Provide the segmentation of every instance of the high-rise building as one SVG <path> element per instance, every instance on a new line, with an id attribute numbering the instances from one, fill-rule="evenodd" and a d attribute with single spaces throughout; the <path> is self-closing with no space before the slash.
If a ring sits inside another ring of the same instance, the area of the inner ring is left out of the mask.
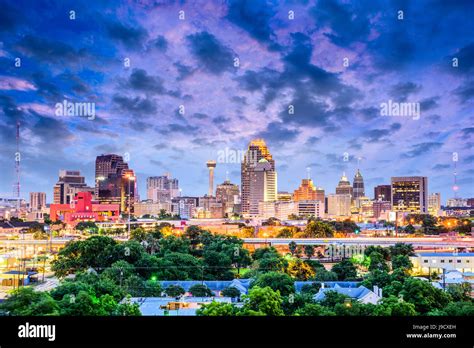
<path id="1" fill-rule="evenodd" d="M 234 207 L 238 202 L 240 193 L 239 186 L 235 184 L 232 184 L 229 180 L 225 180 L 222 184 L 217 185 L 216 191 L 216 195 L 217 201 L 222 203 L 224 212 L 224 214 L 231 214 L 235 212 Z"/>
<path id="2" fill-rule="evenodd" d="M 352 200 L 353 194 L 353 188 L 350 183 L 348 179 L 345 174 L 344 172 L 336 188 L 336 194 L 345 195 L 350 195 Z"/>
<path id="3" fill-rule="evenodd" d="M 268 162 L 265 158 L 262 157 L 250 173 L 249 198 L 249 209 L 248 214 L 256 216 L 259 214 L 259 202 L 269 202 L 277 200 L 277 174 L 273 167 L 272 163 Z"/>
<path id="4" fill-rule="evenodd" d="M 196 209 L 198 205 L 199 198 L 197 197 L 179 196 L 181 197 L 176 197 L 172 199 L 172 213 L 179 216 L 183 219 L 192 219 L 195 214 Z"/>
<path id="5" fill-rule="evenodd" d="M 415 176 L 413 177 L 391 177 L 391 191 L 392 195 L 391 200 L 392 210 L 399 212 L 422 213 L 428 213 L 428 177 Z"/>
<path id="6" fill-rule="evenodd" d="M 128 165 L 121 156 L 113 154 L 103 155 L 97 156 L 96 161 L 95 175 L 96 179 L 96 191 L 100 202 L 112 204 L 119 204 L 121 212 L 128 212 L 129 208 L 133 212 L 133 204 L 137 199 L 137 179 L 133 170 L 129 169 Z"/>
<path id="7" fill-rule="evenodd" d="M 351 215 L 351 194 L 331 194 L 327 196 L 328 207 L 327 211 L 329 216 L 340 217 L 347 217 Z"/>
<path id="8" fill-rule="evenodd" d="M 159 202 L 163 203 L 168 202 L 170 203 L 173 198 L 180 196 L 179 184 L 178 179 L 172 178 L 170 173 L 166 173 L 162 176 L 155 176 L 147 178 L 147 199 L 155 202 Z"/>
<path id="9" fill-rule="evenodd" d="M 92 187 L 88 187 L 85 181 L 85 177 L 81 175 L 80 171 L 72 170 L 59 170 L 59 178 L 53 189 L 53 204 L 70 204 L 74 199 L 77 193 L 82 192 L 90 192 L 94 193 L 95 189 Z"/>
<path id="10" fill-rule="evenodd" d="M 449 207 L 468 207 L 468 204 L 467 199 L 459 198 L 451 198 L 447 200 L 447 202 L 446 206 Z"/>
<path id="11" fill-rule="evenodd" d="M 383 219 L 388 220 L 388 213 L 390 212 L 391 208 L 391 202 L 389 201 L 380 200 L 377 200 L 373 201 L 373 215 L 375 219 Z"/>
<path id="12" fill-rule="evenodd" d="M 46 193 L 44 192 L 30 192 L 30 210 L 33 211 L 39 211 L 46 207 Z"/>
<path id="13" fill-rule="evenodd" d="M 246 214 L 250 212 L 251 198 L 251 176 L 260 160 L 265 159 L 269 165 L 270 169 L 269 170 L 274 172 L 275 180 L 276 178 L 275 163 L 264 140 L 262 139 L 256 139 L 251 141 L 245 154 L 241 166 L 241 205 L 242 213 Z M 255 212 L 255 201 L 254 203 L 254 210 Z M 275 181 L 275 189 L 276 187 L 276 180 Z M 256 204 L 258 207 L 258 202 Z M 276 197 L 276 190 L 275 195 Z"/>
<path id="14" fill-rule="evenodd" d="M 374 187 L 374 199 L 377 200 L 386 201 L 390 201 L 391 199 L 391 185 L 379 185 Z"/>
<path id="15" fill-rule="evenodd" d="M 428 213 L 434 216 L 438 216 L 441 209 L 441 197 L 440 193 L 433 193 L 428 196 Z"/>
<path id="16" fill-rule="evenodd" d="M 360 197 L 364 197 L 365 195 L 365 191 L 363 178 L 358 168 L 357 171 L 357 172 L 354 177 L 353 186 L 353 200 L 355 200 Z"/>
<path id="17" fill-rule="evenodd" d="M 210 160 L 206 162 L 207 167 L 209 171 L 209 181 L 208 196 L 214 196 L 214 171 L 216 167 L 216 161 L 212 160 Z"/>
<path id="18" fill-rule="evenodd" d="M 312 201 L 313 200 L 318 200 L 324 203 L 324 196 L 325 194 L 323 189 L 316 187 L 311 179 L 303 179 L 301 184 L 298 189 L 295 190 L 293 194 L 293 200 L 297 202 L 297 201 L 308 200 Z"/>
<path id="19" fill-rule="evenodd" d="M 289 202 L 287 201 L 292 201 L 293 195 L 291 193 L 284 191 L 279 191 L 277 194 L 277 200 L 280 201 Z"/>

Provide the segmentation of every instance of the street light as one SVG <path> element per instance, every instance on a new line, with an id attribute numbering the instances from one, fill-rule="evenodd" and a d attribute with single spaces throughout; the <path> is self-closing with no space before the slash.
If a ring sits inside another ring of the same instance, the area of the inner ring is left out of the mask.
<path id="1" fill-rule="evenodd" d="M 130 238 L 131 222 L 131 182 L 135 180 L 135 176 L 131 175 L 126 176 L 126 177 L 128 181 L 128 222 L 128 239 Z"/>

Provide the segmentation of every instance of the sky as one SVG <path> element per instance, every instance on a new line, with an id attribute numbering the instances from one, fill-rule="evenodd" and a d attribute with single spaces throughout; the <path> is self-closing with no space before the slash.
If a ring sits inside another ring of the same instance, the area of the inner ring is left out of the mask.
<path id="1" fill-rule="evenodd" d="M 442 202 L 453 196 L 453 173 L 456 164 L 459 197 L 474 197 L 474 2 L 470 1 L 327 1 L 91 1 L 3 1 L 0 18 L 0 195 L 11 195 L 15 178 L 15 124 L 21 123 L 21 192 L 25 199 L 32 190 L 46 192 L 49 203 L 60 169 L 80 170 L 93 187 L 95 158 L 99 154 L 114 153 L 124 156 L 137 174 L 141 198 L 146 199 L 145 182 L 147 177 L 169 172 L 180 181 L 183 195 L 205 195 L 208 183 L 206 160 L 218 160 L 214 182 L 221 183 L 227 178 L 240 185 L 240 165 L 231 154 L 242 153 L 253 138 L 264 138 L 275 160 L 280 191 L 294 191 L 309 174 L 316 184 L 332 194 L 344 170 L 351 182 L 358 167 L 364 178 L 367 196 L 373 197 L 373 186 L 390 183 L 391 176 L 428 176 L 429 192 L 441 192 Z M 57 104 L 65 102 L 94 105 L 96 115 L 66 114 L 58 112 Z M 419 106 L 420 114 L 386 115 L 380 111 L 388 102 Z"/>

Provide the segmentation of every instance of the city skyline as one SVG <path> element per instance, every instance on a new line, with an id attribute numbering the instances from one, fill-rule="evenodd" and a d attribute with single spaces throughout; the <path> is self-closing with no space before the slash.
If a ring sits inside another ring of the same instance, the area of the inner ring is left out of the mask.
<path id="1" fill-rule="evenodd" d="M 307 176 L 306 168 L 310 168 L 314 184 L 333 194 L 344 170 L 351 183 L 358 167 L 364 179 L 366 196 L 373 197 L 373 186 L 389 184 L 392 176 L 428 176 L 430 193 L 441 192 L 442 203 L 452 197 L 454 163 L 458 174 L 459 197 L 474 197 L 474 126 L 472 79 L 474 68 L 474 43 L 469 34 L 474 28 L 467 14 L 474 10 L 470 3 L 382 2 L 375 4 L 339 4 L 328 2 L 260 5 L 241 2 L 194 4 L 121 4 L 113 9 L 102 3 L 86 4 L 66 4 L 38 2 L 22 7 L 22 1 L 7 1 L 0 22 L 0 61 L 3 66 L 0 87 L 0 193 L 12 192 L 15 181 L 15 127 L 18 120 L 21 124 L 21 197 L 27 199 L 30 192 L 45 192 L 50 203 L 59 170 L 80 170 L 89 186 L 94 186 L 94 162 L 97 155 L 112 153 L 125 157 L 138 178 L 140 197 L 146 197 L 146 178 L 169 172 L 179 180 L 185 196 L 203 196 L 208 190 L 207 160 L 217 160 L 213 187 L 227 179 L 240 186 L 240 162 L 218 162 L 219 155 L 224 151 L 243 152 L 252 138 L 264 138 L 275 160 L 278 177 L 278 190 L 293 192 Z M 417 103 L 419 113 L 403 116 L 384 114 L 382 105 L 398 103 Z M 95 110 L 93 115 L 66 116 L 67 102 L 89 103 L 87 111 Z M 26 19 L 46 6 L 49 11 L 32 23 Z M 248 20 L 252 15 L 261 18 L 258 23 Z"/>

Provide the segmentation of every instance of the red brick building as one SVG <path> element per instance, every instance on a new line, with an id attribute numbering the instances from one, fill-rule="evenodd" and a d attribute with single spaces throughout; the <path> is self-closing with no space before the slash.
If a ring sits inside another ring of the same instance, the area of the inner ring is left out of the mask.
<path id="1" fill-rule="evenodd" d="M 59 220 L 69 225 L 73 225 L 73 226 L 82 221 L 92 221 L 96 222 L 107 221 L 116 221 L 120 216 L 120 204 L 101 204 L 98 202 L 92 200 L 92 194 L 89 192 L 78 192 L 74 200 L 71 204 L 50 204 L 50 218 L 53 222 Z"/>

